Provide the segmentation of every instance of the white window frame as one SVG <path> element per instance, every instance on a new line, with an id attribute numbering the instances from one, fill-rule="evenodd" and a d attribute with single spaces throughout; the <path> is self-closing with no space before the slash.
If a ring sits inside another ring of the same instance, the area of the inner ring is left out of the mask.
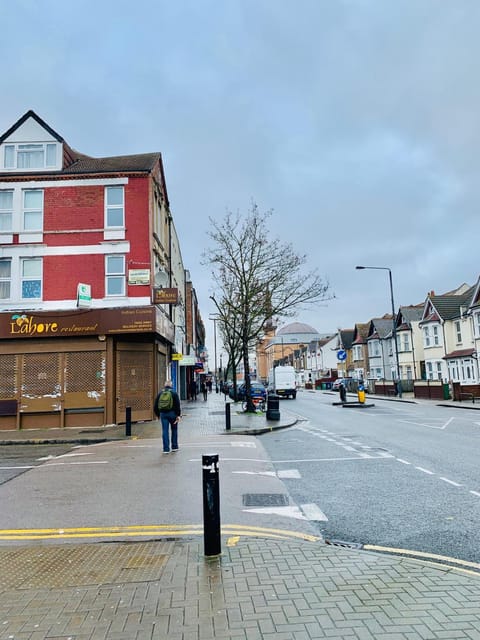
<path id="1" fill-rule="evenodd" d="M 43 290 L 43 261 L 41 257 L 36 257 L 34 258 L 20 258 L 20 298 L 22 301 L 29 300 L 42 300 Z M 28 282 L 34 282 L 39 284 L 39 295 L 32 296 L 30 295 L 24 295 L 24 285 Z M 39 265 L 39 274 L 30 275 L 25 273 L 25 268 L 28 263 L 37 264 Z"/>
<path id="2" fill-rule="evenodd" d="M 7 207 L 1 207 L 1 200 L 0 203 L 0 216 L 3 220 L 3 218 L 8 219 L 7 216 L 11 217 L 10 218 L 10 224 L 4 227 L 2 223 L 0 223 L 0 233 L 12 233 L 13 227 L 13 222 L 14 200 L 14 189 L 1 189 L 0 194 L 11 194 L 11 206 Z"/>
<path id="3" fill-rule="evenodd" d="M 362 346 L 363 345 L 353 345 L 353 360 L 355 361 L 359 361 L 363 359 Z"/>
<path id="4" fill-rule="evenodd" d="M 440 346 L 441 344 L 439 328 L 440 328 L 438 324 L 428 325 L 423 327 L 423 334 L 424 348 L 435 347 Z"/>
<path id="5" fill-rule="evenodd" d="M 126 270 L 125 266 L 126 264 L 125 255 L 117 254 L 109 254 L 105 256 L 105 297 L 124 297 L 126 294 Z M 121 282 L 121 292 L 110 293 L 109 291 L 110 285 L 114 282 Z M 111 267 L 110 261 L 122 259 L 122 266 L 121 270 L 113 270 Z"/>
<path id="6" fill-rule="evenodd" d="M 0 270 L 0 285 L 8 284 L 8 296 L 2 297 L 0 295 L 0 302 L 3 302 L 11 300 L 12 290 L 12 258 L 0 258 L 0 263 L 8 263 L 10 267 L 8 276 L 2 276 Z"/>
<path id="7" fill-rule="evenodd" d="M 373 339 L 368 342 L 368 351 L 369 357 L 380 357 L 381 355 L 380 343 L 379 339 Z"/>
<path id="8" fill-rule="evenodd" d="M 22 221 L 21 219 L 22 232 L 28 234 L 32 233 L 36 234 L 43 231 L 44 207 L 44 193 L 43 189 L 23 189 L 22 192 Z M 41 193 L 41 203 L 40 208 L 36 207 L 26 207 L 26 197 L 28 193 L 34 193 L 32 192 Z M 27 214 L 39 214 L 39 219 L 40 221 L 37 227 L 30 228 L 26 228 L 25 220 Z"/>
<path id="9" fill-rule="evenodd" d="M 461 320 L 456 320 L 454 323 L 454 327 L 456 338 L 456 343 L 461 345 L 462 341 Z"/>
<path id="10" fill-rule="evenodd" d="M 475 339 L 479 339 L 480 337 L 480 309 L 479 311 L 475 311 L 473 314 L 474 334 Z"/>
<path id="11" fill-rule="evenodd" d="M 8 142 L 3 145 L 3 151 L 1 159 L 1 163 L 5 171 L 19 171 L 26 172 L 42 170 L 53 170 L 61 168 L 59 165 L 59 159 L 61 156 L 59 142 L 24 142 L 12 143 Z M 41 157 L 41 162 L 26 167 L 22 166 L 22 158 L 28 158 L 29 151 L 32 159 L 35 153 Z M 54 157 L 52 161 L 52 153 L 54 150 Z"/>
<path id="12" fill-rule="evenodd" d="M 410 347 L 410 334 L 406 331 L 401 334 L 401 349 L 399 349 L 403 352 L 408 352 L 411 350 Z"/>

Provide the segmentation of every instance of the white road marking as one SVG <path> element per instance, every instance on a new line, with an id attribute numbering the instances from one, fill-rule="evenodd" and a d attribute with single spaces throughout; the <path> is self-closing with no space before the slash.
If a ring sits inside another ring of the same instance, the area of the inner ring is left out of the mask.
<path id="1" fill-rule="evenodd" d="M 311 521 L 318 521 L 316 522 L 324 521 L 328 521 L 327 517 L 315 503 L 311 503 L 305 504 L 300 505 L 301 508 L 306 518 Z"/>
<path id="2" fill-rule="evenodd" d="M 406 465 L 410 465 L 411 463 L 405 460 L 398 458 L 396 458 L 398 462 L 399 462 Z"/>
<path id="3" fill-rule="evenodd" d="M 275 471 L 262 471 L 258 472 L 250 471 L 233 471 L 232 474 L 253 475 L 267 476 L 272 477 L 276 477 L 276 475 Z"/>
<path id="4" fill-rule="evenodd" d="M 76 452 L 72 453 L 68 453 L 56 456 L 52 456 L 57 459 L 64 458 L 81 456 L 85 456 L 94 455 L 93 452 Z M 49 457 L 45 458 L 48 459 L 48 458 Z"/>
<path id="5" fill-rule="evenodd" d="M 41 469 L 52 466 L 69 466 L 80 465 L 103 464 L 108 464 L 108 461 L 81 461 L 77 462 L 47 462 L 46 464 L 38 466 L 39 469 Z"/>
<path id="6" fill-rule="evenodd" d="M 267 507 L 253 508 L 243 509 L 243 512 L 250 513 L 262 514 L 267 515 L 279 515 L 283 516 L 298 519 L 305 520 L 307 519 L 303 513 L 300 510 L 298 506 L 292 505 L 293 506 L 275 507 Z"/>
<path id="7" fill-rule="evenodd" d="M 477 496 L 478 497 L 480 497 L 480 492 L 474 491 L 475 490 L 470 490 L 470 493 Z"/>
<path id="8" fill-rule="evenodd" d="M 36 468 L 35 465 L 28 465 L 24 466 L 0 466 L 0 470 L 5 470 L 24 469 L 31 469 Z"/>
<path id="9" fill-rule="evenodd" d="M 423 426 L 429 428 L 440 430 L 444 430 L 451 422 L 454 418 L 452 417 L 442 426 L 436 426 L 424 423 L 416 422 L 405 420 L 398 420 L 398 422 L 415 425 L 416 426 Z"/>
<path id="10" fill-rule="evenodd" d="M 445 482 L 454 486 L 459 487 L 463 486 L 463 485 L 448 479 L 449 478 L 441 477 L 440 476 L 440 480 L 444 481 Z"/>
<path id="11" fill-rule="evenodd" d="M 361 461 L 366 459 L 373 460 L 384 460 L 388 458 L 378 456 L 374 456 L 369 454 L 364 454 L 360 453 L 359 455 L 354 457 L 322 458 L 300 459 L 277 460 L 271 461 L 275 464 L 290 463 L 288 464 L 305 463 L 317 462 L 344 461 Z"/>
<path id="12" fill-rule="evenodd" d="M 283 470 L 279 470 L 276 475 L 280 478 L 301 478 L 301 476 L 300 472 L 296 469 L 285 469 Z"/>
<path id="13" fill-rule="evenodd" d="M 431 471 L 421 467 L 416 466 L 415 469 L 416 469 L 424 473 L 431 475 L 435 475 L 435 473 Z"/>

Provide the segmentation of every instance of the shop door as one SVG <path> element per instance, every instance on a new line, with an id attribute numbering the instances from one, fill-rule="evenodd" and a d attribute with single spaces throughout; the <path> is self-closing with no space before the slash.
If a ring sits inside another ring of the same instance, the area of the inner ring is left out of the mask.
<path id="1" fill-rule="evenodd" d="M 131 416 L 133 421 L 152 419 L 152 402 L 154 394 L 153 385 L 153 353 L 150 344 L 148 350 L 139 350 L 139 345 L 128 345 L 122 344 L 117 347 L 116 372 L 116 423 L 126 422 L 126 407 L 131 407 Z"/>

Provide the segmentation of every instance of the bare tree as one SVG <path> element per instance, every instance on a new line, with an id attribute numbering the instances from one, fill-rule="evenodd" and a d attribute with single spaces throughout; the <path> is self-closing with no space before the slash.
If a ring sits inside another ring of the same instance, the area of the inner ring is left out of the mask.
<path id="1" fill-rule="evenodd" d="M 314 304 L 327 300 L 329 296 L 329 285 L 321 279 L 316 270 L 303 271 L 307 256 L 297 254 L 291 245 L 272 238 L 267 223 L 273 212 L 261 213 L 254 202 L 246 218 L 229 212 L 221 223 L 210 218 L 211 230 L 207 233 L 213 242 L 213 247 L 204 253 L 205 262 L 211 265 L 213 280 L 216 284 L 212 298 L 225 325 L 240 343 L 245 374 L 247 410 L 254 410 L 250 395 L 249 351 L 273 317 L 291 317 L 308 304 Z"/>

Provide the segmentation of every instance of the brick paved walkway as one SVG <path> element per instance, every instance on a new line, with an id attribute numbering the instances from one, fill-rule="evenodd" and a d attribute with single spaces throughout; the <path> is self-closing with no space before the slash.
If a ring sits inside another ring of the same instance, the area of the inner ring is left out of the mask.
<path id="1" fill-rule="evenodd" d="M 331 547 L 318 543 L 255 539 L 244 539 L 225 547 L 221 558 L 205 560 L 201 541 L 182 540 L 82 545 L 55 545 L 40 547 L 0 548 L 0 565 L 2 569 L 0 604 L 0 640 L 6 640 L 144 640 L 148 639 L 183 640 L 308 640 L 318 638 L 381 640 L 480 639 L 480 578 L 461 575 L 452 571 L 428 567 L 414 561 Z"/>
<path id="2" fill-rule="evenodd" d="M 334 638 L 342 640 L 480 640 L 480 577 L 408 559 L 326 545 L 322 542 L 255 537 L 252 529 L 239 536 L 222 536 L 222 557 L 206 559 L 203 553 L 203 537 L 130 542 L 51 543 L 0 545 L 0 640 L 308 640 L 320 638 Z M 193 430 L 196 437 L 222 433 L 224 428 L 221 399 L 214 395 L 206 404 L 185 405 L 185 429 Z M 133 425 L 138 437 L 159 437 L 158 424 Z"/>

